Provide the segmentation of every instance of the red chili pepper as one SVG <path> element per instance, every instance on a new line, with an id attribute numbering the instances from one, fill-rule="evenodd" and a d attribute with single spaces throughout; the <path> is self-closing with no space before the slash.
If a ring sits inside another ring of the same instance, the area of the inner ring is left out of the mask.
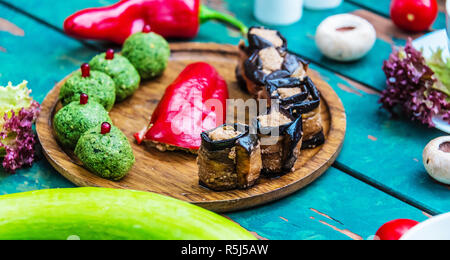
<path id="1" fill-rule="evenodd" d="M 167 88 L 163 97 L 152 115 L 150 125 L 142 131 L 134 135 L 139 144 L 144 140 L 148 140 L 171 145 L 183 148 L 197 150 L 201 144 L 201 138 L 200 134 L 205 131 L 215 128 L 223 124 L 226 114 L 225 104 L 228 97 L 228 91 L 226 82 L 224 80 L 212 66 L 206 63 L 198 62 L 187 66 L 174 82 Z"/>
<path id="2" fill-rule="evenodd" d="M 80 11 L 68 17 L 64 23 L 64 29 L 67 34 L 77 38 L 110 41 L 120 44 L 122 44 L 131 34 L 142 31 L 145 25 L 150 25 L 152 31 L 166 38 L 194 38 L 197 34 L 199 29 L 199 25 L 209 20 L 217 20 L 228 24 L 239 29 L 245 35 L 248 29 L 242 22 L 231 16 L 210 9 L 200 4 L 200 0 L 123 0 L 113 5 L 97 8 L 91 8 Z"/>

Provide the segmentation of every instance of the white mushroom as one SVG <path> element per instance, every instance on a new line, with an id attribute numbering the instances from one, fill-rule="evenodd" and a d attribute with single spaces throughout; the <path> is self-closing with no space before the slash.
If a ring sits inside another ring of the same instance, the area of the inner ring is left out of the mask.
<path id="1" fill-rule="evenodd" d="M 446 184 L 450 184 L 450 136 L 443 136 L 445 137 L 440 137 L 433 140 L 425 147 L 423 154 L 423 162 L 427 172 L 433 178 L 438 181 Z"/>
<path id="2" fill-rule="evenodd" d="M 359 59 L 366 55 L 371 50 L 375 43 L 376 39 L 376 32 L 373 26 L 366 20 L 358 16 L 350 14 L 339 14 L 327 18 L 318 26 L 315 38 L 316 44 L 322 53 L 328 58 L 339 61 L 351 61 Z"/>

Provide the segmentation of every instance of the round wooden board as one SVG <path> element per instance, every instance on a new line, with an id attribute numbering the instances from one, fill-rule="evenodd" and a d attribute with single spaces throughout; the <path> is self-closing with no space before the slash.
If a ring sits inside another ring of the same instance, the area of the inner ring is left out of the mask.
<path id="1" fill-rule="evenodd" d="M 254 187 L 244 190 L 235 190 L 223 192 L 215 192 L 200 186 L 198 182 L 196 156 L 181 152 L 160 152 L 155 149 L 136 144 L 132 135 L 147 125 L 152 112 L 156 107 L 166 88 L 188 64 L 199 61 L 207 62 L 214 66 L 227 81 L 230 94 L 230 98 L 240 98 L 247 99 L 251 97 L 241 91 L 237 85 L 235 77 L 235 68 L 238 58 L 237 46 L 206 43 L 171 43 L 172 54 L 168 67 L 163 76 L 158 79 L 142 83 L 140 89 L 129 99 L 116 105 L 110 113 L 113 123 L 125 133 L 133 147 L 136 162 L 129 174 L 122 180 L 118 182 L 110 181 L 100 178 L 84 169 L 72 152 L 62 149 L 55 138 L 52 125 L 52 119 L 57 110 L 62 107 L 58 99 L 59 90 L 65 80 L 59 82 L 47 96 L 42 104 L 41 114 L 37 121 L 37 133 L 45 155 L 54 168 L 69 180 L 79 186 L 87 186 L 129 189 L 159 193 L 192 203 L 216 212 L 227 212 L 251 207 L 279 199 L 288 195 L 306 186 L 325 172 L 335 160 L 341 149 L 345 134 L 346 126 L 346 117 L 342 103 L 334 90 L 313 71 L 308 72 L 322 94 L 322 116 L 324 123 L 324 132 L 326 136 L 326 143 L 322 146 L 315 149 L 303 151 L 295 167 L 296 171 L 274 179 L 261 178 Z"/>

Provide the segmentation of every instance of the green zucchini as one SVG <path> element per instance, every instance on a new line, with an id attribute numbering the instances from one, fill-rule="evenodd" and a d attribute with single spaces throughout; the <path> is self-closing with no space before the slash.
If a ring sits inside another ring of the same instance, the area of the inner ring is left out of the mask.
<path id="1" fill-rule="evenodd" d="M 70 189 L 56 189 L 36 191 L 0 196 L 0 239 L 28 239 L 35 240 L 40 239 L 63 240 L 67 239 L 100 240 L 120 239 L 129 240 L 148 240 L 152 239 L 163 240 L 214 240 L 218 239 L 235 240 L 242 239 L 246 240 L 255 239 L 250 233 L 235 223 L 210 211 L 188 203 L 153 193 L 125 190 L 98 188 L 72 188 Z"/>

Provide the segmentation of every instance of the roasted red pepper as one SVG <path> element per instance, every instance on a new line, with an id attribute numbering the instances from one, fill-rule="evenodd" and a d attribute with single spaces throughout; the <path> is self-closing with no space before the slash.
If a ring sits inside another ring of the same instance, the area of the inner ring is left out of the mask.
<path id="1" fill-rule="evenodd" d="M 239 29 L 245 35 L 248 29 L 244 24 L 232 16 L 220 13 L 210 9 L 200 4 L 200 0 L 123 0 L 111 6 L 96 8 L 91 8 L 80 11 L 68 17 L 64 23 L 64 29 L 67 34 L 77 38 L 110 41 L 120 44 L 122 44 L 131 34 L 142 31 L 145 25 L 150 25 L 152 31 L 166 38 L 192 38 L 196 36 L 198 32 L 200 24 L 210 20 L 217 20 L 228 24 Z"/>
<path id="2" fill-rule="evenodd" d="M 153 142 L 153 144 L 157 144 L 161 143 L 180 148 L 192 150 L 197 150 L 201 144 L 201 132 L 215 128 L 223 124 L 226 114 L 226 101 L 228 98 L 228 91 L 226 82 L 224 80 L 212 66 L 206 63 L 198 62 L 187 66 L 174 82 L 167 88 L 163 97 L 152 115 L 150 125 L 140 132 L 134 135 L 139 144 L 145 140 Z"/>

